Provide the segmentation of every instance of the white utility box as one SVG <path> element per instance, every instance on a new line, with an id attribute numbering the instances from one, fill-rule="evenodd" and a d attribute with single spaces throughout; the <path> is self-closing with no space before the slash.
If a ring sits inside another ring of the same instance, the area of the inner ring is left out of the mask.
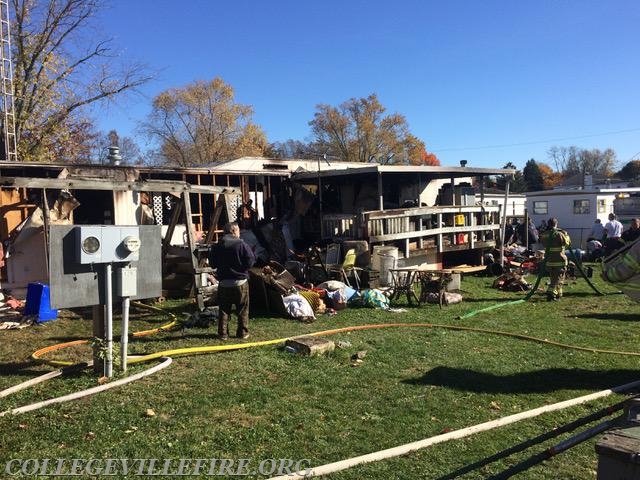
<path id="1" fill-rule="evenodd" d="M 137 295 L 137 268 L 135 267 L 116 268 L 116 295 L 119 297 L 132 297 Z"/>

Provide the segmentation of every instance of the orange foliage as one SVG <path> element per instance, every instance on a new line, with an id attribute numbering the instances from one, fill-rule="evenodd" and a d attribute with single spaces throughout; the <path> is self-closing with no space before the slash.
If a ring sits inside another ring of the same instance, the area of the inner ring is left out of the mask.
<path id="1" fill-rule="evenodd" d="M 428 152 L 423 148 L 420 152 L 417 160 L 414 155 L 411 157 L 410 162 L 413 165 L 438 166 L 440 166 L 440 162 L 436 155 Z"/>
<path id="2" fill-rule="evenodd" d="M 423 165 L 434 166 L 440 166 L 440 162 L 436 155 L 432 153 L 428 153 L 426 150 L 423 152 L 422 159 L 422 163 Z"/>
<path id="3" fill-rule="evenodd" d="M 542 175 L 545 189 L 551 189 L 560 183 L 562 179 L 562 174 L 553 170 L 550 166 L 544 163 L 537 163 L 538 167 Z"/>

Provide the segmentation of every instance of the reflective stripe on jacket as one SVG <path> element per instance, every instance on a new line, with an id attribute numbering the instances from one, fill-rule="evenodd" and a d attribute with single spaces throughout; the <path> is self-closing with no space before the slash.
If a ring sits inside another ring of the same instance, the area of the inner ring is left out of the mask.
<path id="1" fill-rule="evenodd" d="M 625 294 L 634 300 L 640 302 L 640 275 L 635 275 L 626 281 L 622 283 L 616 283 L 615 285 L 621 289 Z"/>
<path id="2" fill-rule="evenodd" d="M 565 249 L 570 246 L 570 238 L 567 232 L 557 228 L 545 231 L 541 235 L 542 241 L 546 248 L 545 254 L 546 258 L 546 265 L 550 267 L 563 267 L 567 265 L 568 261 L 565 253 Z"/>
<path id="3" fill-rule="evenodd" d="M 640 238 L 628 246 L 620 250 L 618 254 L 609 259 L 603 264 L 603 278 L 608 281 L 614 283 L 618 283 L 622 282 L 629 283 L 635 283 L 640 280 L 640 271 Z M 634 277 L 636 280 L 632 281 Z"/>

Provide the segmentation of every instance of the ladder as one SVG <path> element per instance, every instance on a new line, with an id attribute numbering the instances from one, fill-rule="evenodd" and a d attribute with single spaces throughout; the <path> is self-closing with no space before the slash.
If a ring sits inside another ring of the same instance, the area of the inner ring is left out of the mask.
<path id="1" fill-rule="evenodd" d="M 2 136 L 0 140 L 4 148 L 0 152 L 0 159 L 11 161 L 17 161 L 17 153 L 15 123 L 14 104 L 13 71 L 12 67 L 9 13 L 9 0 L 0 0 L 0 111 L 1 109 L 0 126 Z"/>

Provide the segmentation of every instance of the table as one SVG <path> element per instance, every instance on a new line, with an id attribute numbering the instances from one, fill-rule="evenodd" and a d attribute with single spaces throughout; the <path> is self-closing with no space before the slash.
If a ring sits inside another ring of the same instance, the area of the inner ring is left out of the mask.
<path id="1" fill-rule="evenodd" d="M 404 294 L 406 297 L 409 304 L 412 305 L 414 299 L 419 306 L 421 302 L 415 291 L 415 285 L 418 281 L 418 270 L 415 268 L 401 268 L 399 269 L 389 269 L 392 279 L 393 287 L 393 292 L 390 298 L 390 302 L 393 302 L 397 300 Z"/>

